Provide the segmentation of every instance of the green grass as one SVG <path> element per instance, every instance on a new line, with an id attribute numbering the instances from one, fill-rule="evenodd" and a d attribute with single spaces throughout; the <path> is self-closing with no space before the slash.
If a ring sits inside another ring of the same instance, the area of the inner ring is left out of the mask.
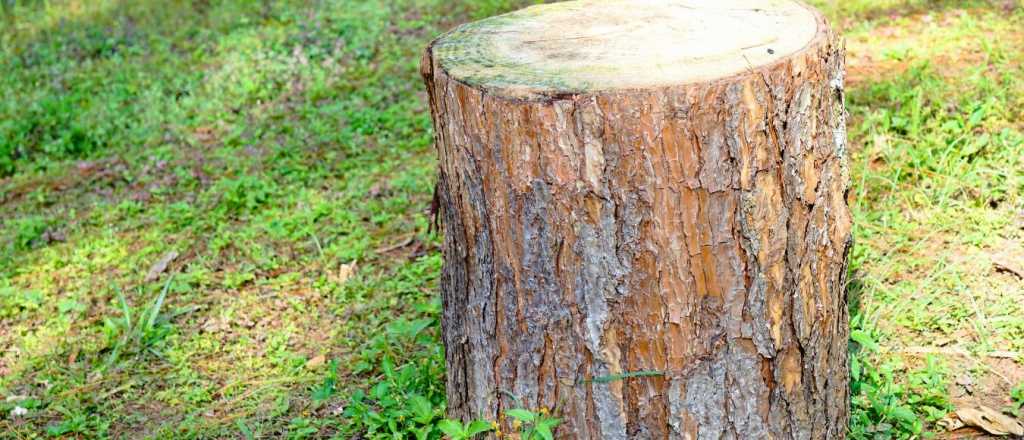
<path id="1" fill-rule="evenodd" d="M 426 232 L 435 169 L 429 118 L 418 74 L 419 52 L 429 39 L 457 23 L 505 11 L 526 1 L 358 0 L 157 0 L 145 1 L 18 1 L 0 21 L 0 284 L 0 438 L 224 438 L 389 438 L 396 431 L 432 439 L 486 428 L 444 422 L 443 358 L 438 325 L 439 238 Z M 851 135 L 857 245 L 851 263 L 854 326 L 853 438 L 909 438 L 927 435 L 933 421 L 954 404 L 953 378 L 972 373 L 993 408 L 1021 403 L 1021 390 L 1005 384 L 982 387 L 983 378 L 1010 374 L 986 355 L 998 351 L 1024 351 L 1024 308 L 1019 300 L 1020 280 L 992 268 L 995 260 L 1022 256 L 1024 137 L 1023 13 L 987 3 L 863 0 L 817 3 L 844 28 L 849 42 Z M 541 408 L 522 408 L 523 431 L 540 437 L 557 422 Z M 152 270 L 168 253 L 177 254 L 162 270 Z"/>
<path id="2" fill-rule="evenodd" d="M 444 405 L 434 280 L 440 265 L 436 238 L 425 233 L 433 176 L 429 119 L 417 77 L 419 54 L 426 40 L 457 21 L 492 14 L 501 4 L 460 5 L 441 1 L 374 2 L 169 1 L 19 2 L 4 24 L 0 70 L 0 180 L 0 317 L 0 392 L 0 437 L 67 435 L 94 437 L 211 438 L 248 432 L 257 437 L 347 436 L 355 416 L 343 411 L 353 394 L 379 383 L 386 362 L 440 414 Z M 155 279 L 146 279 L 153 265 L 171 251 L 179 254 Z M 414 336 L 396 327 L 396 315 L 420 328 Z M 16 406 L 28 409 L 26 417 L 6 417 Z"/>
<path id="3" fill-rule="evenodd" d="M 1019 8 L 1009 15 L 1000 5 L 965 10 L 941 7 L 936 12 L 857 23 L 848 32 L 851 79 L 847 103 L 853 117 L 849 133 L 858 146 L 852 158 L 854 169 L 853 205 L 857 243 L 851 260 L 851 293 L 857 300 L 853 308 L 853 418 L 850 431 L 854 438 L 910 438 L 929 435 L 929 426 L 958 404 L 1004 407 L 1009 384 L 997 379 L 1024 373 L 1019 355 L 1024 345 L 1020 280 L 997 271 L 992 261 L 1003 257 L 1024 260 L 1024 240 L 1024 179 L 1020 170 L 1024 169 L 1024 87 L 1021 46 L 1023 15 Z M 959 396 L 952 380 L 965 374 L 983 379 L 974 396 Z M 996 351 L 1018 352 L 1017 360 L 1004 365 L 986 356 Z"/>

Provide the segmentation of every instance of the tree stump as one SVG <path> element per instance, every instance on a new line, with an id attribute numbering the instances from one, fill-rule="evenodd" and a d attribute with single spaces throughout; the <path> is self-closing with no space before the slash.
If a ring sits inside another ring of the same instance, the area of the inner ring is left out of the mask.
<path id="1" fill-rule="evenodd" d="M 845 288 L 846 258 L 851 245 L 851 218 L 845 196 L 849 185 L 843 99 L 844 49 L 821 14 L 797 0 L 582 0 L 536 6 L 461 26 L 429 44 L 421 68 L 429 94 L 439 159 L 438 202 L 443 229 L 442 326 L 446 351 L 449 417 L 496 419 L 510 433 L 512 420 L 502 416 L 508 409 L 548 407 L 561 421 L 558 437 L 589 439 L 718 438 L 843 439 L 848 417 L 848 316 Z"/>

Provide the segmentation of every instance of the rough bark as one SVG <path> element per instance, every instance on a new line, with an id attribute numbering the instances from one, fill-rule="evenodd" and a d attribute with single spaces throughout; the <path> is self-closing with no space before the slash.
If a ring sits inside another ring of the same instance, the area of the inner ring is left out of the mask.
<path id="1" fill-rule="evenodd" d="M 443 231 L 443 337 L 446 347 L 449 416 L 499 420 L 507 433 L 511 422 L 500 415 L 516 406 L 549 407 L 562 421 L 558 437 L 590 439 L 718 438 L 843 439 L 848 417 L 848 323 L 845 284 L 846 257 L 851 244 L 851 220 L 845 196 L 849 185 L 843 100 L 844 49 L 822 20 L 822 30 L 805 49 L 772 63 L 717 80 L 646 89 L 521 96 L 504 95 L 451 78 L 428 49 L 422 65 L 434 121 L 439 162 L 438 193 Z"/>

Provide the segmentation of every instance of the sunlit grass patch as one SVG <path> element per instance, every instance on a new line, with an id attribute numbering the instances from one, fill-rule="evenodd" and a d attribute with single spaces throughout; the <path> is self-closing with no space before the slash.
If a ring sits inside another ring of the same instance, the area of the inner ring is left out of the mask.
<path id="1" fill-rule="evenodd" d="M 1024 183 L 1018 170 L 1024 169 L 1024 135 L 1018 103 L 1024 94 L 1024 82 L 1019 79 L 1021 12 L 1008 14 L 994 6 L 986 8 L 947 9 L 887 20 L 885 25 L 862 26 L 848 35 L 853 80 L 848 101 L 853 120 L 850 130 L 857 147 L 853 153 L 854 180 L 853 201 L 857 245 L 852 266 L 858 300 L 854 321 L 855 373 L 851 434 L 856 438 L 871 438 L 879 434 L 901 438 L 922 434 L 954 404 L 1002 406 L 1010 387 L 1000 376 L 1020 374 L 1020 365 L 992 362 L 992 356 L 1019 349 L 1020 280 L 999 272 L 992 260 L 1006 253 L 1019 256 L 1010 244 L 1021 241 Z M 980 384 L 967 396 L 958 384 L 965 375 Z"/>

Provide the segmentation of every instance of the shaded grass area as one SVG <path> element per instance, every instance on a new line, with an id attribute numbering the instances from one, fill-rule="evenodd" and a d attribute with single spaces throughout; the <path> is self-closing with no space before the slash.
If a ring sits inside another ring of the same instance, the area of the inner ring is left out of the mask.
<path id="1" fill-rule="evenodd" d="M 429 403 L 430 423 L 443 405 L 434 280 L 440 268 L 435 237 L 426 234 L 426 213 L 433 185 L 429 120 L 417 77 L 419 52 L 427 39 L 455 21 L 493 13 L 500 4 L 451 4 L 443 1 L 157 1 L 141 2 L 95 1 L 18 2 L 1 34 L 0 79 L 0 187 L 0 392 L 0 437 L 75 435 L 90 437 L 213 438 L 249 433 L 256 437 L 352 436 L 342 405 L 352 391 L 376 382 L 384 358 L 400 369 L 415 364 L 414 385 Z M 28 409 L 24 417 L 7 417 L 17 407 Z"/>
<path id="2" fill-rule="evenodd" d="M 0 287 L 0 437 L 173 438 L 391 438 L 390 431 L 439 439 L 444 404 L 436 284 L 440 263 L 436 237 L 425 232 L 434 171 L 428 113 L 418 77 L 419 52 L 428 39 L 460 21 L 490 15 L 526 3 L 505 0 L 449 2 L 439 0 L 341 1 L 155 0 L 144 2 L 66 0 L 16 3 L 0 34 Z M 994 263 L 1024 261 L 1024 212 L 1021 38 L 1024 13 L 1007 2 L 815 1 L 847 30 L 851 73 L 848 91 L 857 244 L 853 257 L 854 438 L 908 438 L 920 434 L 963 397 L 955 382 L 965 373 L 974 377 L 976 395 L 993 407 L 1020 402 L 1021 360 L 989 356 L 1024 351 L 1023 282 Z"/>

